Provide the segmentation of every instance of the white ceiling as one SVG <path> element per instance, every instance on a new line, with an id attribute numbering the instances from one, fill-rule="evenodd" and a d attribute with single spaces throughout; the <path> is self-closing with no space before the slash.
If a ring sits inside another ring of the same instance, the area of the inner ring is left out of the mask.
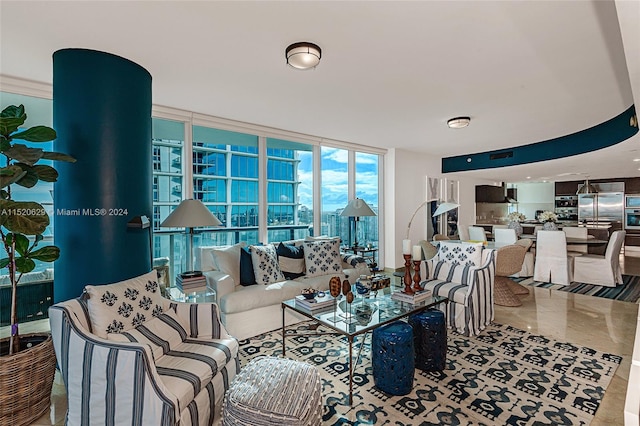
<path id="1" fill-rule="evenodd" d="M 640 1 L 592 1 L 274 1 L 0 1 L 0 74 L 52 83 L 52 53 L 59 49 L 73 47 L 106 51 L 135 61 L 153 75 L 153 103 L 337 140 L 378 147 L 404 149 L 441 157 L 505 148 L 554 138 L 589 128 L 620 114 L 640 97 Z M 594 178 L 640 176 L 640 164 L 631 160 L 640 157 L 639 134 L 617 146 L 586 155 L 530 165 L 470 172 L 464 174 L 496 181 L 580 180 L 584 174 Z M 322 47 L 322 61 L 314 71 L 297 71 L 285 65 L 285 46 L 298 41 L 312 41 Z M 454 130 L 446 128 L 447 118 L 466 114 L 473 119 L 469 128 Z"/>

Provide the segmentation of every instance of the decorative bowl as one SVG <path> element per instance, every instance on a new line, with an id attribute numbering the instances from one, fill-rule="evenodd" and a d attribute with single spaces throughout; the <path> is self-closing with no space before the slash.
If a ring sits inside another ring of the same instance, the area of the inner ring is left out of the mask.
<path id="1" fill-rule="evenodd" d="M 316 289 L 310 288 L 306 288 L 308 289 L 303 289 L 301 293 L 306 299 L 313 299 L 317 296 L 318 292 Z"/>

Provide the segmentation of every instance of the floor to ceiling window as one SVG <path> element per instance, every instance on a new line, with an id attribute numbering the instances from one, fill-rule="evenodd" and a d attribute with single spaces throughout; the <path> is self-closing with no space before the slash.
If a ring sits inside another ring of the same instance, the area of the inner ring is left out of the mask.
<path id="1" fill-rule="evenodd" d="M 153 250 L 155 258 L 168 258 L 173 266 L 181 265 L 180 269 L 186 265 L 182 255 L 185 248 L 185 241 L 181 229 L 173 230 L 159 227 L 161 223 L 179 204 L 183 198 L 183 156 L 185 132 L 185 124 L 182 122 L 157 118 L 152 118 L 153 188 L 153 216 L 152 220 L 154 233 L 153 240 Z"/>
<path id="2" fill-rule="evenodd" d="M 312 234 L 313 212 L 313 149 L 311 145 L 277 139 L 267 138 L 267 213 L 268 241 L 283 241 L 305 237 Z"/>
<path id="3" fill-rule="evenodd" d="M 11 196 L 15 201 L 34 201 L 43 206 L 50 218 L 50 224 L 43 234 L 43 240 L 38 244 L 38 248 L 53 244 L 55 211 L 53 204 L 53 197 L 54 183 L 38 180 L 35 186 L 28 188 L 18 185 L 12 185 Z M 27 119 L 23 126 L 24 129 L 38 125 L 53 127 L 52 106 L 52 100 L 1 92 L 2 103 L 0 109 L 3 109 L 10 105 L 24 105 Z M 46 151 L 53 151 L 54 142 L 36 143 L 24 141 L 18 142 L 30 147 L 42 149 Z M 54 267 L 54 262 L 44 262 L 36 260 L 36 266 L 32 273 L 37 274 Z M 55 161 L 40 160 L 37 164 L 48 165 L 56 168 Z M 9 280 L 0 276 L 0 285 Z M 7 269 L 1 269 L 0 275 L 7 275 Z M 0 166 L 7 166 L 4 160 Z M 29 237 L 31 242 L 35 237 Z M 23 278 L 22 283 L 28 280 Z"/>
<path id="4" fill-rule="evenodd" d="M 222 223 L 225 232 L 216 231 L 202 234 L 199 244 L 204 246 L 233 244 L 242 240 L 250 244 L 258 242 L 259 211 L 258 206 L 259 199 L 258 172 L 258 136 L 195 125 L 193 129 L 193 172 L 194 198 L 202 201 Z"/>
<path id="5" fill-rule="evenodd" d="M 378 246 L 378 238 L 379 190 L 379 156 L 374 154 L 355 152 L 355 189 L 356 197 L 364 200 L 376 214 L 376 216 L 361 217 L 357 228 L 358 232 L 357 239 L 362 245 L 369 246 Z"/>
<path id="6" fill-rule="evenodd" d="M 260 126 L 221 120 L 224 124 L 218 128 L 219 119 L 190 112 L 155 106 L 152 121 L 153 208 L 152 219 L 154 258 L 168 258 L 174 275 L 185 268 L 185 229 L 159 227 L 163 220 L 186 198 L 200 199 L 222 223 L 220 227 L 196 230 L 195 245 L 227 245 L 242 241 L 248 243 L 269 242 L 323 235 L 340 236 L 344 244 L 353 241 L 353 220 L 340 215 L 352 194 L 363 199 L 378 213 L 379 155 L 360 151 L 343 144 L 338 148 L 317 137 L 301 135 L 300 139 L 285 130 L 280 133 L 270 129 L 264 135 Z M 2 93 L 3 105 L 23 103 L 27 108 L 31 123 L 52 125 L 52 99 Z M 378 216 L 359 220 L 358 241 L 378 246 Z M 40 182 L 36 189 L 39 202 L 53 213 L 53 185 Z M 52 240 L 53 228 L 51 224 L 45 237 Z M 43 263 L 39 268 L 52 267 Z M 264 175 L 266 182 L 259 181 Z"/>
<path id="7" fill-rule="evenodd" d="M 346 206 L 348 202 L 348 150 L 323 146 L 321 149 L 321 180 L 322 184 L 321 195 L 321 229 L 319 235 L 340 236 L 344 244 L 349 243 L 350 227 L 350 218 L 339 215 Z"/>

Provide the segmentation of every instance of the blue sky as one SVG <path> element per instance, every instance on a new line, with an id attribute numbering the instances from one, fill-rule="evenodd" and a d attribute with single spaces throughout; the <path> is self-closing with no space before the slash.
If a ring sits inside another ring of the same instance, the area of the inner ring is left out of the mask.
<path id="1" fill-rule="evenodd" d="M 348 151 L 343 149 L 322 147 L 321 151 L 322 183 L 322 211 L 334 211 L 345 207 L 348 201 L 347 195 L 348 191 Z M 356 196 L 362 198 L 373 207 L 378 207 L 378 156 L 374 154 L 356 153 Z M 300 183 L 298 196 L 300 204 L 312 208 L 313 204 L 311 195 L 313 178 L 312 173 L 312 153 L 299 151 L 300 162 L 298 172 Z"/>

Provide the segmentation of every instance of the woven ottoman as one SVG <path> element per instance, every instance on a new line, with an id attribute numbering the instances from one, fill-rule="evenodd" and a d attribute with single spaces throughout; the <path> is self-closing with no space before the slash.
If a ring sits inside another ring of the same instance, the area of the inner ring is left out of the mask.
<path id="1" fill-rule="evenodd" d="M 254 359 L 235 376 L 225 396 L 222 411 L 222 425 L 243 425 L 262 426 L 283 425 L 310 426 L 321 425 L 323 412 L 320 376 L 315 367 L 307 363 L 276 357 L 262 356 Z"/>
<path id="2" fill-rule="evenodd" d="M 421 312 L 410 316 L 409 323 L 413 328 L 415 352 L 415 364 L 416 368 L 426 371 L 441 371 L 445 369 L 446 362 L 447 340 L 447 332 L 444 313 L 435 309 Z"/>
<path id="3" fill-rule="evenodd" d="M 374 329 L 372 340 L 372 362 L 374 382 L 376 387 L 386 393 L 393 395 L 405 395 L 411 392 L 414 378 L 414 343 L 412 326 L 402 321 L 396 322 Z"/>

